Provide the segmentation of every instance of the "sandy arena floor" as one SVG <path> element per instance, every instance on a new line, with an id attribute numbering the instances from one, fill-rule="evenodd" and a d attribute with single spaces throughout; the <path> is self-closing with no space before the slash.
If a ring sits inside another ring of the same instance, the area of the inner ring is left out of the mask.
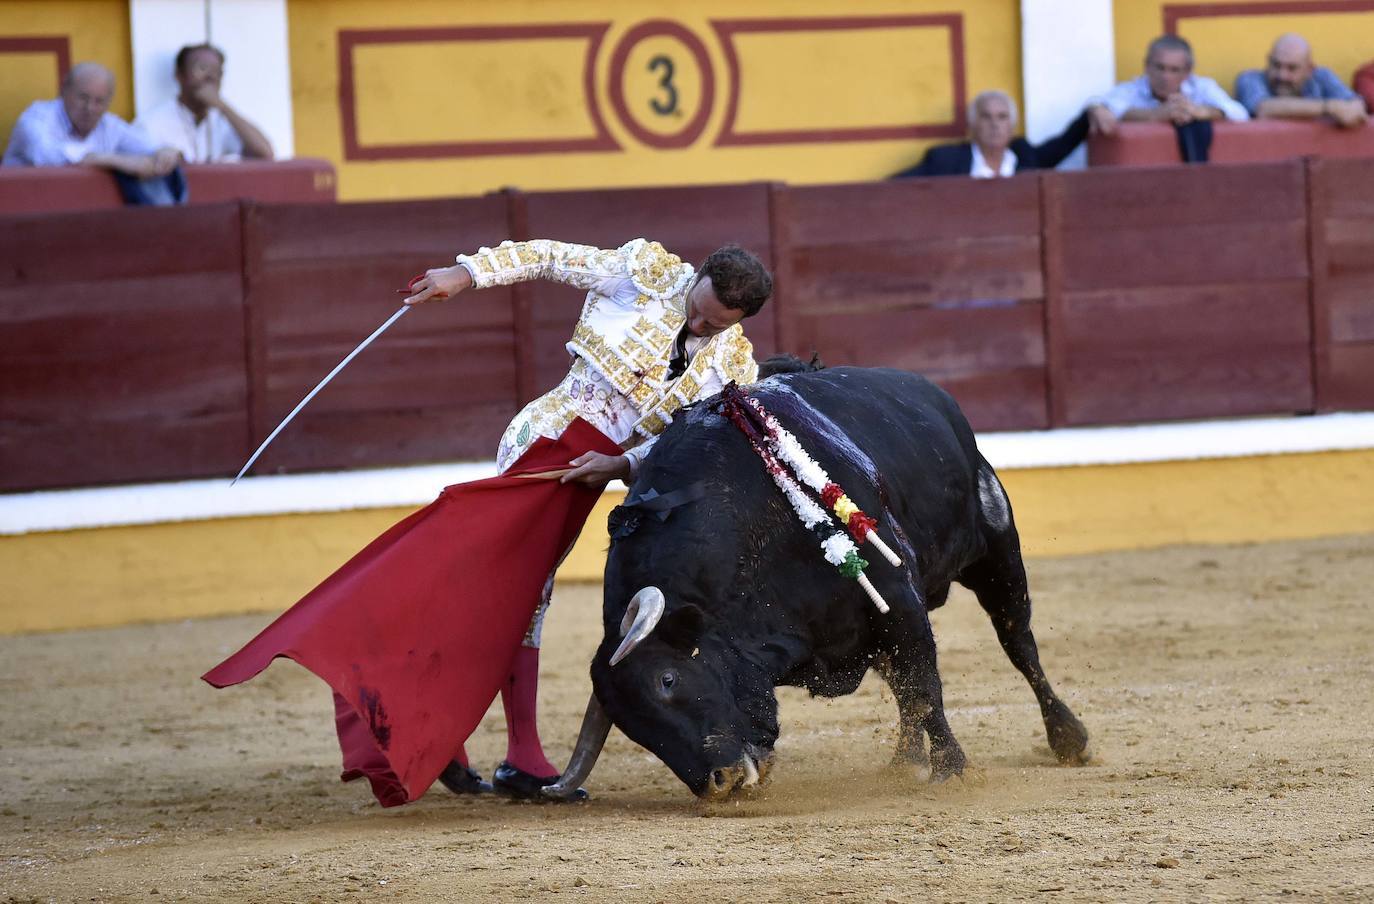
<path id="1" fill-rule="evenodd" d="M 529 899 L 701 902 L 1071 900 L 1374 899 L 1374 800 L 1370 726 L 1374 702 L 1374 537 L 1236 548 L 1188 548 L 1030 563 L 1042 657 L 1052 678 L 1093 734 L 1093 765 L 1061 768 L 1050 757 L 1030 691 L 1005 660 L 977 604 L 961 590 L 935 618 L 951 724 L 976 767 L 963 782 L 935 788 L 884 769 L 894 742 L 894 705 L 876 678 L 851 697 L 821 702 L 789 688 L 781 691 L 784 728 L 773 782 L 754 800 L 709 807 L 697 803 L 665 767 L 615 732 L 589 785 L 595 800 L 581 808 L 456 798 L 437 786 L 418 804 L 383 812 L 362 783 L 340 784 L 326 688 L 296 665 L 280 662 L 245 687 L 215 692 L 195 677 L 267 623 L 262 616 L 0 639 L 0 900 L 461 901 Z M 541 722 L 552 757 L 563 759 L 571 745 L 589 688 L 585 665 L 598 629 L 599 587 L 563 590 L 546 629 Z M 485 772 L 503 755 L 499 702 L 468 747 Z"/>

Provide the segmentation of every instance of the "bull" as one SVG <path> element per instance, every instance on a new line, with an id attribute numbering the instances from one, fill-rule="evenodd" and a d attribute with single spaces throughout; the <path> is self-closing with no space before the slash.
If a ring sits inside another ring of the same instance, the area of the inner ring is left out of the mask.
<path id="1" fill-rule="evenodd" d="M 563 781 L 546 789 L 551 796 L 566 795 L 587 779 L 612 725 L 659 757 L 696 796 L 714 800 L 761 782 L 770 768 L 779 731 L 775 687 L 797 685 L 826 698 L 852 693 L 872 667 L 895 694 L 899 724 L 896 759 L 941 781 L 963 773 L 966 759 L 946 719 L 929 612 L 945 603 L 952 581 L 973 590 L 1009 659 L 1027 680 L 1038 702 L 1050 747 L 1061 762 L 1085 761 L 1088 732 L 1045 678 L 1031 626 L 1031 603 L 1011 506 L 996 473 L 979 452 L 973 432 L 952 397 L 929 381 L 905 371 L 842 367 L 772 376 L 749 388 L 864 511 L 879 518 L 879 532 L 904 560 L 896 569 L 879 559 L 866 572 L 891 609 L 880 614 L 856 584 L 827 563 L 741 432 L 709 400 L 685 411 L 665 432 L 610 521 L 612 539 L 605 572 L 604 637 L 591 661 L 592 696 Z"/>

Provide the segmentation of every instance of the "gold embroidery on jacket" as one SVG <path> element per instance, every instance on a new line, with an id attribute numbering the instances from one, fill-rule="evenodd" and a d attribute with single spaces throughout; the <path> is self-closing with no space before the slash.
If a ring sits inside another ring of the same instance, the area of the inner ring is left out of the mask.
<path id="1" fill-rule="evenodd" d="M 693 268 L 655 242 L 636 239 L 618 249 L 606 250 L 555 241 L 503 242 L 495 249 L 483 248 L 471 255 L 459 255 L 458 261 L 474 267 L 477 287 L 507 285 L 543 275 L 590 290 L 568 346 L 584 365 L 598 371 L 615 390 L 623 394 L 641 415 L 634 431 L 649 437 L 662 431 L 682 405 L 696 401 L 711 381 L 711 371 L 720 374 L 722 381 L 752 382 L 758 374 L 751 347 L 738 324 L 702 344 L 678 380 L 667 382 L 667 367 L 677 335 L 686 321 L 686 294 L 694 275 Z M 602 280 L 628 278 L 637 291 L 628 310 L 627 299 L 613 302 L 596 291 Z M 547 426 L 551 420 L 560 428 L 572 419 L 565 408 L 550 404 L 528 413 Z"/>

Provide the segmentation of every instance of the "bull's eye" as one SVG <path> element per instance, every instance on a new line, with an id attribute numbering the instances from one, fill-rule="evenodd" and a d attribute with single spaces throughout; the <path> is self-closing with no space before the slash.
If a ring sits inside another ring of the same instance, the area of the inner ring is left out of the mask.
<path id="1" fill-rule="evenodd" d="M 662 673 L 660 677 L 660 682 L 661 686 L 665 691 L 670 690 L 677 684 L 678 676 L 674 670 L 669 670 Z"/>

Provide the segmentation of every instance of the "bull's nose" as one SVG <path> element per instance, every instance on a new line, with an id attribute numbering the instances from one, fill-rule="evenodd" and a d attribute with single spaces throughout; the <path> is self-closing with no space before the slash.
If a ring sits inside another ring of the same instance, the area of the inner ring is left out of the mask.
<path id="1" fill-rule="evenodd" d="M 735 786 L 738 780 L 738 767 L 727 767 L 713 770 L 711 774 L 706 796 L 710 799 L 716 799 L 728 796 Z"/>
<path id="2" fill-rule="evenodd" d="M 707 784 L 699 796 L 708 800 L 718 800 L 726 798 L 736 791 L 746 791 L 753 790 L 761 784 L 772 762 L 771 755 L 765 759 L 758 759 L 746 753 L 736 764 L 715 769 L 711 773 Z"/>

